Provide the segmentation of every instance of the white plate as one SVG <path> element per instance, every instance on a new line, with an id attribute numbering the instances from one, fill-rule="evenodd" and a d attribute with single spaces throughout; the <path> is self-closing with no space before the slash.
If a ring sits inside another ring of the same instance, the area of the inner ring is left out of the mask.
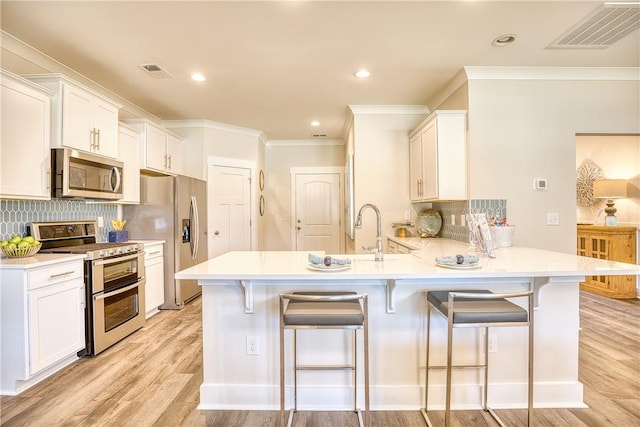
<path id="1" fill-rule="evenodd" d="M 480 267 L 482 265 L 478 262 L 474 263 L 453 264 L 445 263 L 436 263 L 437 266 L 445 268 L 456 269 L 464 270 L 467 269 L 471 269 Z"/>
<path id="2" fill-rule="evenodd" d="M 309 269 L 317 271 L 341 271 L 346 270 L 351 268 L 351 264 L 344 265 L 336 264 L 332 264 L 329 266 L 327 266 L 323 264 L 309 264 L 308 267 Z"/>

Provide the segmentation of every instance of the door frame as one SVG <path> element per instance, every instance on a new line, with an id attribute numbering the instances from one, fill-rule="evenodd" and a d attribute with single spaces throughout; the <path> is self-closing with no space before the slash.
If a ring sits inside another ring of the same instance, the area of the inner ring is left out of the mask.
<path id="1" fill-rule="evenodd" d="M 209 204 L 209 184 L 210 180 L 209 171 L 210 167 L 219 166 L 246 169 L 250 169 L 250 236 L 251 252 L 257 248 L 257 240 L 256 219 L 257 215 L 256 206 L 257 204 L 255 199 L 257 193 L 253 183 L 257 182 L 256 179 L 256 162 L 254 161 L 213 156 L 207 156 L 207 204 Z M 211 220 L 212 216 L 210 213 L 207 223 L 207 229 L 212 231 L 213 225 Z"/>
<path id="2" fill-rule="evenodd" d="M 344 253 L 345 249 L 344 228 L 344 219 L 345 214 L 344 197 L 344 167 L 290 167 L 290 205 L 291 219 L 290 223 L 291 243 L 291 250 L 297 249 L 297 238 L 295 217 L 297 219 L 296 198 L 296 175 L 321 175 L 325 174 L 328 175 L 339 174 L 339 187 L 338 191 L 339 207 L 339 213 L 338 217 L 339 225 L 339 236 L 340 252 Z"/>

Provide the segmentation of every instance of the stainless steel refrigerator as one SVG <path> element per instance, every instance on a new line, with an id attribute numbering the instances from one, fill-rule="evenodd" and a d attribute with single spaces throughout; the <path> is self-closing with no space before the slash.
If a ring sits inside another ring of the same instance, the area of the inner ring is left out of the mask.
<path id="1" fill-rule="evenodd" d="M 126 226 L 130 240 L 165 240 L 164 265 L 165 284 L 164 289 L 165 302 L 160 309 L 181 309 L 186 303 L 200 294 L 201 290 L 196 280 L 178 280 L 174 278 L 176 272 L 205 261 L 208 257 L 206 229 L 207 229 L 206 181 L 182 176 L 158 176 L 140 175 L 140 205 L 123 205 L 123 217 L 127 222 Z"/>

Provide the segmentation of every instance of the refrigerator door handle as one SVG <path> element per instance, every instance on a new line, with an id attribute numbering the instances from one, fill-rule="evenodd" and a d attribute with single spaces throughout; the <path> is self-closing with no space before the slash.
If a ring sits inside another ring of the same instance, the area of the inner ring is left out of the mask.
<path id="1" fill-rule="evenodd" d="M 191 196 L 190 209 L 189 213 L 190 217 L 190 223 L 192 227 L 191 233 L 191 237 L 192 237 L 190 242 L 192 259 L 196 260 L 199 242 L 199 217 L 198 213 L 197 200 L 195 196 Z"/>

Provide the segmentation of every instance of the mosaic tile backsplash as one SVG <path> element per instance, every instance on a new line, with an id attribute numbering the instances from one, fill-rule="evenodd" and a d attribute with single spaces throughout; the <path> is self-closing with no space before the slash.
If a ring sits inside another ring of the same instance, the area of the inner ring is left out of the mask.
<path id="1" fill-rule="evenodd" d="M 440 212 L 443 224 L 439 236 L 463 242 L 469 242 L 469 231 L 467 225 L 461 226 L 461 215 L 468 213 L 485 213 L 488 217 L 502 218 L 506 217 L 506 200 L 470 200 L 468 201 L 436 202 L 432 204 L 432 207 Z M 455 215 L 455 224 L 452 224 L 451 215 Z"/>
<path id="2" fill-rule="evenodd" d="M 72 200 L 55 199 L 46 201 L 24 200 L 20 201 L 6 200 L 0 200 L 1 219 L 0 226 L 0 239 L 6 239 L 14 235 L 25 236 L 27 224 L 31 222 L 60 221 L 95 220 L 99 217 L 103 217 L 105 226 L 99 229 L 98 241 L 103 242 L 108 241 L 108 233 L 111 229 L 110 225 L 112 219 L 117 219 L 117 206 L 106 204 L 88 204 L 81 200 Z"/>

